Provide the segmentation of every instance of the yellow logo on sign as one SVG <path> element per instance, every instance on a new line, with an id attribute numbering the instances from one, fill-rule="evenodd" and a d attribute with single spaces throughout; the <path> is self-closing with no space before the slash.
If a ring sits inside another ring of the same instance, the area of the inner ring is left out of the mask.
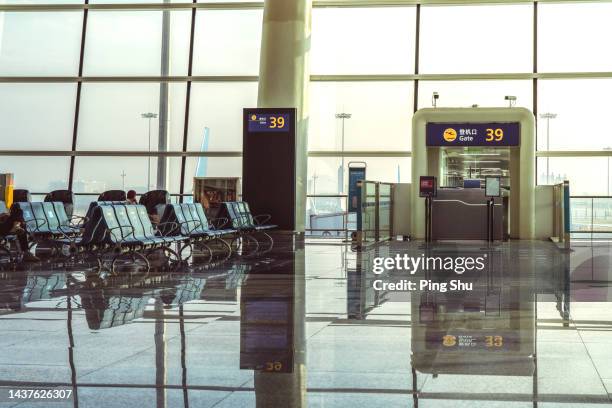
<path id="1" fill-rule="evenodd" d="M 457 136 L 457 132 L 455 129 L 451 128 L 448 128 L 444 131 L 443 136 L 444 140 L 448 142 L 452 142 L 456 140 Z"/>
<path id="2" fill-rule="evenodd" d="M 450 335 L 444 335 L 442 339 L 442 344 L 447 347 L 451 347 L 456 345 L 456 336 Z"/>
<path id="3" fill-rule="evenodd" d="M 257 120 L 257 117 L 254 113 L 251 117 L 252 122 L 253 121 Z"/>

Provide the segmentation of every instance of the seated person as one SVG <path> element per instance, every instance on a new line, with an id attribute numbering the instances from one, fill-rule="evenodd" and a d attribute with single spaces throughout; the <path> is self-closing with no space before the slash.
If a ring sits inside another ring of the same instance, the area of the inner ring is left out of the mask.
<path id="1" fill-rule="evenodd" d="M 136 192 L 133 190 L 129 190 L 127 193 L 127 197 L 126 204 L 138 204 L 137 200 L 136 199 Z"/>
<path id="2" fill-rule="evenodd" d="M 12 207 L 10 214 L 0 214 L 0 235 L 4 236 L 9 235 L 16 235 L 18 244 L 18 250 L 23 253 L 22 261 L 27 262 L 37 262 L 40 260 L 29 251 L 27 232 L 25 230 L 25 223 L 23 217 L 23 211 L 17 207 Z"/>

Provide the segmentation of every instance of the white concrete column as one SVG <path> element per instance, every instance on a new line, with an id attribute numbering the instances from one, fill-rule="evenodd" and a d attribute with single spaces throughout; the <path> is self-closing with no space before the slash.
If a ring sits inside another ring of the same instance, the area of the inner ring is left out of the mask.
<path id="1" fill-rule="evenodd" d="M 279 107 L 297 108 L 296 139 L 296 231 L 304 232 L 306 204 L 307 178 L 307 143 L 308 121 L 309 55 L 310 49 L 312 0 L 265 0 L 260 65 L 258 103 L 258 107 L 281 108 Z"/>

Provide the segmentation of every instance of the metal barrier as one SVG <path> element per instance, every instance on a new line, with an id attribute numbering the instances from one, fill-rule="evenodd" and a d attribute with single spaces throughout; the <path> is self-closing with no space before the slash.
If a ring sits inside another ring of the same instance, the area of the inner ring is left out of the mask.
<path id="1" fill-rule="evenodd" d="M 356 231 L 353 241 L 360 245 L 381 241 L 388 240 L 393 236 L 392 225 L 393 227 L 393 193 L 394 185 L 390 183 L 367 181 L 362 182 L 361 197 L 361 207 L 362 227 L 360 231 Z"/>

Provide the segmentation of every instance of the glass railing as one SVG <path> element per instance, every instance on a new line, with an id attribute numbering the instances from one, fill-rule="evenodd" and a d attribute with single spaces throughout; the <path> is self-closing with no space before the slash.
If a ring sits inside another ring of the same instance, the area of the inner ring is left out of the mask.
<path id="1" fill-rule="evenodd" d="M 387 240 L 391 238 L 392 234 L 392 219 L 393 203 L 392 199 L 393 185 L 389 183 L 385 183 L 368 181 L 364 181 L 362 185 L 361 209 L 362 219 L 362 226 L 361 243 L 368 243 Z"/>
<path id="2" fill-rule="evenodd" d="M 356 213 L 347 213 L 347 195 L 343 194 L 322 194 L 318 195 L 307 195 L 306 216 L 305 225 L 306 235 L 313 237 L 328 238 L 346 238 L 348 231 L 354 231 L 356 227 Z"/>
<path id="3" fill-rule="evenodd" d="M 612 197 L 604 196 L 575 196 L 570 198 L 570 232 L 573 238 L 608 238 L 612 237 Z"/>

